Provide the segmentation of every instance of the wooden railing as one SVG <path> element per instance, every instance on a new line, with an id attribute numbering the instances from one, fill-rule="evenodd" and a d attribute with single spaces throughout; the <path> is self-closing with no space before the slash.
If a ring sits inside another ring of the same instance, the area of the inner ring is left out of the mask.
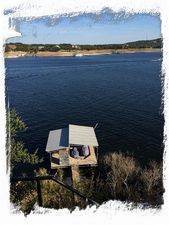
<path id="1" fill-rule="evenodd" d="M 37 185 L 37 190 L 38 202 L 39 206 L 43 206 L 42 196 L 41 187 L 41 182 L 39 181 L 48 180 L 53 180 L 55 182 L 59 184 L 65 188 L 69 190 L 75 194 L 79 196 L 88 203 L 93 205 L 100 206 L 98 205 L 100 204 L 95 201 L 85 196 L 86 195 L 82 193 L 76 189 L 69 185 L 61 181 L 54 176 L 50 175 L 46 176 L 43 176 L 29 177 L 11 178 L 11 182 L 26 181 L 24 182 L 29 181 L 36 181 Z"/>

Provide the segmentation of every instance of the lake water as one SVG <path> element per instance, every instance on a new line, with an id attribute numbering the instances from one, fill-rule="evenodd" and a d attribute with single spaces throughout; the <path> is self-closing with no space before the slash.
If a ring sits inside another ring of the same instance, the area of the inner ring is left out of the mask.
<path id="1" fill-rule="evenodd" d="M 94 56 L 72 57 L 25 57 L 5 60 L 6 66 L 6 96 L 9 98 L 10 106 L 15 108 L 30 129 L 18 136 L 25 142 L 27 148 L 31 151 L 38 148 L 39 155 L 46 157 L 45 149 L 49 131 L 67 126 L 69 123 L 81 125 L 93 126 L 97 123 L 99 124 L 96 130 L 98 141 L 100 146 L 99 151 L 100 155 L 110 152 L 119 151 L 132 153 L 139 160 L 144 163 L 151 159 L 160 160 L 162 159 L 163 148 L 162 144 L 163 140 L 163 119 L 161 105 L 161 61 L 157 59 L 162 58 L 161 53 L 131 53 L 127 54 L 121 54 Z"/>

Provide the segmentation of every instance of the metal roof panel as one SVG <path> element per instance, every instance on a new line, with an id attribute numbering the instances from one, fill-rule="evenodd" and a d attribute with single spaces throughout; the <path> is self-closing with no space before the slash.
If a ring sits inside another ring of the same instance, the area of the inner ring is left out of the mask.
<path id="1" fill-rule="evenodd" d="M 96 146 L 97 148 L 98 144 L 97 139 L 95 133 L 94 129 L 95 128 L 86 126 L 72 125 L 70 123 L 69 128 L 69 145 L 87 145 Z"/>
<path id="2" fill-rule="evenodd" d="M 47 152 L 53 151 L 61 148 L 68 147 L 68 128 L 61 128 L 63 129 L 54 130 L 49 132 L 49 133 L 46 149 Z"/>

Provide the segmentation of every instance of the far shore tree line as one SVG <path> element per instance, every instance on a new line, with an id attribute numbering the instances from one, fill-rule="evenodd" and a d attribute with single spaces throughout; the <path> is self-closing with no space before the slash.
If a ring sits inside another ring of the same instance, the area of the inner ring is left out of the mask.
<path id="1" fill-rule="evenodd" d="M 5 47 L 5 52 L 16 51 L 22 51 L 32 53 L 36 53 L 39 51 L 46 51 L 55 52 L 60 51 L 87 50 L 103 50 L 110 49 L 115 50 L 119 49 L 138 48 L 161 48 L 162 46 L 162 42 L 161 38 L 157 38 L 159 39 L 148 40 L 144 40 L 132 42 L 130 42 L 122 44 L 108 44 L 88 45 L 76 45 L 64 43 L 62 44 L 33 44 L 13 43 L 7 43 Z"/>
<path id="2" fill-rule="evenodd" d="M 163 175 L 162 162 L 159 163 L 152 161 L 144 167 L 139 164 L 135 158 L 126 154 L 118 152 L 114 152 L 106 155 L 99 160 L 98 167 L 94 168 L 84 168 L 80 171 L 82 179 L 76 185 L 76 189 L 84 193 L 88 197 L 93 199 L 101 204 L 109 200 L 120 200 L 124 202 L 131 202 L 136 205 L 141 203 L 149 207 L 160 207 L 163 202 L 163 195 L 164 191 L 163 184 Z M 50 170 L 48 170 L 42 166 L 42 160 L 39 159 L 38 152 L 31 153 L 26 149 L 24 144 L 16 138 L 18 132 L 22 132 L 26 129 L 26 125 L 18 115 L 15 110 L 11 110 L 10 115 L 8 118 L 7 129 L 9 136 L 7 150 L 10 147 L 7 157 L 10 161 L 11 178 L 19 176 L 19 177 L 32 176 L 44 176 L 50 174 Z M 79 201 L 78 203 L 74 201 L 74 195 L 68 190 L 51 180 L 41 181 L 42 189 L 43 208 L 53 208 L 57 209 L 64 208 L 74 209 L 75 206 L 82 208 L 86 207 L 86 203 Z M 26 214 L 30 213 L 34 208 L 37 203 L 37 199 L 36 184 L 32 182 L 26 182 L 20 181 L 15 183 L 11 183 L 10 192 L 10 199 L 13 204 Z M 60 180 L 65 181 L 65 177 L 62 169 L 57 171 L 57 176 Z"/>

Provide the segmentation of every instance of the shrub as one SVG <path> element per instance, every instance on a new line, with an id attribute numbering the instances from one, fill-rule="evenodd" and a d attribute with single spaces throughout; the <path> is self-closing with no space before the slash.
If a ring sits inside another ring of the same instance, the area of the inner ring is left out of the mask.
<path id="1" fill-rule="evenodd" d="M 158 164 L 157 162 L 153 161 L 152 161 L 149 163 L 149 167 L 141 171 L 141 175 L 140 177 L 143 184 L 144 196 L 145 199 L 147 199 L 147 201 L 154 205 L 162 204 L 163 202 L 162 195 L 164 191 L 162 179 L 162 163 Z"/>
<path id="2" fill-rule="evenodd" d="M 136 177 L 140 169 L 133 157 L 125 156 L 121 153 L 117 154 L 118 153 L 114 153 L 105 156 L 103 161 L 105 166 L 106 169 L 107 167 L 107 175 L 106 180 L 108 189 L 110 190 L 110 194 L 112 198 L 117 199 L 115 198 L 119 198 L 119 194 L 121 197 L 123 196 L 128 199 L 131 193 L 130 191 L 131 187 L 130 187 L 132 182 Z"/>
<path id="3" fill-rule="evenodd" d="M 11 185 L 10 192 L 11 192 L 10 199 L 12 203 L 18 206 L 19 206 L 20 210 L 26 215 L 30 213 L 30 212 L 33 208 L 35 203 L 37 202 L 37 198 L 36 185 L 34 182 L 24 182 L 21 181 L 14 183 Z"/>
<path id="4" fill-rule="evenodd" d="M 61 208 L 67 208 L 72 209 L 70 208 L 74 207 L 74 197 L 71 191 L 68 190 L 52 180 L 43 180 L 45 181 L 41 181 L 41 189 L 42 195 L 43 207 L 50 208 L 60 209 Z M 36 174 L 40 176 L 44 176 L 48 175 L 47 170 L 43 168 L 41 168 Z M 61 181 L 63 175 L 61 171 L 59 171 L 58 177 Z"/>
<path id="5" fill-rule="evenodd" d="M 141 168 L 137 161 L 133 157 L 125 155 L 121 153 L 111 153 L 113 154 L 108 154 L 104 156 L 101 162 L 101 169 L 99 173 L 101 175 L 98 179 L 97 183 L 98 187 L 100 186 L 101 191 L 105 193 L 106 200 L 111 199 L 117 199 L 125 201 L 131 201 L 137 203 L 147 203 L 151 205 L 161 205 L 163 202 L 163 198 L 162 198 L 164 190 L 163 186 L 162 177 L 162 163 L 158 163 L 152 160 L 146 168 Z"/>

